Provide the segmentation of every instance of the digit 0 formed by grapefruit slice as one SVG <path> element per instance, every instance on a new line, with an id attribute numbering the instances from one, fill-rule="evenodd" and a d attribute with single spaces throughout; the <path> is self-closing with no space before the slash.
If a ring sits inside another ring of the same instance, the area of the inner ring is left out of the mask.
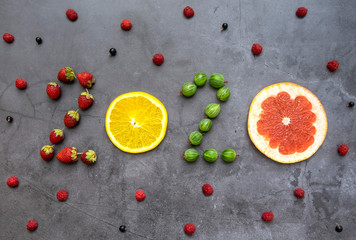
<path id="1" fill-rule="evenodd" d="M 257 94 L 251 103 L 248 120 L 248 130 L 250 138 L 256 147 L 264 154 L 268 157 L 280 163 L 295 163 L 309 158 L 317 151 L 322 144 L 326 136 L 327 130 L 327 118 L 323 107 L 318 98 L 312 92 L 305 88 L 296 84 L 286 82 L 274 84 L 265 88 Z"/>

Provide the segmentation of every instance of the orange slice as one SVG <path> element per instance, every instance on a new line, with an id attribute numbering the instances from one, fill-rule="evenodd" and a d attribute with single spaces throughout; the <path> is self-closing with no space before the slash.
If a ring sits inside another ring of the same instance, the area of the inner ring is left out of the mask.
<path id="1" fill-rule="evenodd" d="M 117 97 L 110 105 L 107 111 L 105 121 L 106 131 L 113 144 L 123 151 L 131 153 L 142 153 L 153 149 L 160 144 L 164 137 L 166 132 L 168 117 L 167 112 L 163 104 L 158 99 L 151 95 L 143 92 L 130 92 Z"/>
<path id="2" fill-rule="evenodd" d="M 287 82 L 274 84 L 265 88 L 256 95 L 251 104 L 249 112 L 248 123 L 248 129 L 249 135 L 252 141 L 257 148 L 268 157 L 280 163 L 295 163 L 306 159 L 312 156 L 319 148 L 322 144 L 326 136 L 327 130 L 327 118 L 323 107 L 318 98 L 312 92 L 305 88 L 296 84 Z"/>

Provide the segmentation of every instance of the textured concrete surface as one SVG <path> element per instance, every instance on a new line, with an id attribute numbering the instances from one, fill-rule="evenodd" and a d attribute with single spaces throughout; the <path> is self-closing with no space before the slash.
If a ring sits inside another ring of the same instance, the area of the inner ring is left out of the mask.
<path id="1" fill-rule="evenodd" d="M 10 45 L 0 40 L 0 128 L 0 239 L 353 239 L 356 234 L 356 212 L 355 109 L 346 108 L 347 101 L 356 101 L 356 20 L 355 16 L 356 0 L 285 1 L 214 0 L 206 1 L 146 1 L 142 0 L 122 1 L 80 1 L 0 0 L 0 33 L 9 32 L 15 35 L 15 42 Z M 329 124 L 328 134 L 323 145 L 315 155 L 306 161 L 291 165 L 278 164 L 262 155 L 251 143 L 246 130 L 248 110 L 253 97 L 265 86 L 282 81 L 290 81 L 308 88 L 317 95 L 325 107 Z M 169 115 L 168 131 L 164 140 L 154 151 L 136 155 L 123 153 L 110 142 L 105 131 L 104 120 L 107 107 L 116 96 L 131 91 L 145 91 L 160 99 L 166 107 Z M 91 91 L 96 100 L 91 109 L 81 113 L 81 122 L 75 129 L 65 129 L 65 140 L 55 148 L 57 152 L 65 146 L 75 146 L 81 151 L 92 149 L 98 153 L 98 163 L 90 168 L 81 162 L 71 165 L 64 165 L 55 159 L 46 163 L 40 158 L 39 151 L 42 146 L 49 143 L 48 134 L 54 128 L 62 128 L 65 111 L 77 108 L 77 97 L 83 90 L 78 82 L 71 85 L 62 85 L 62 97 L 57 101 L 50 100 L 44 92 L 48 81 L 55 81 L 58 70 L 64 66 L 71 66 L 77 72 L 90 71 L 98 81 Z M 215 72 L 224 73 L 232 92 L 229 101 L 223 104 L 220 116 L 214 121 L 212 130 L 206 135 L 198 151 L 214 146 L 219 152 L 228 147 L 236 149 L 241 156 L 233 164 L 224 164 L 221 159 L 210 165 L 201 158 L 196 163 L 188 164 L 179 156 L 186 148 L 187 135 L 196 129 L 207 104 L 216 101 L 216 91 L 209 86 L 199 89 L 192 99 L 177 96 L 182 84 L 193 79 L 194 74 L 201 71 L 209 75 Z M 160 67 L 153 65 L 151 58 L 157 52 L 163 53 L 167 61 Z M 66 20 L 65 11 L 69 8 L 76 9 L 80 17 L 75 23 Z M 186 222 L 193 222 L 197 228 L 193 237 L 184 235 L 183 227 Z M 14 82 L 19 76 L 27 80 L 28 88 L 22 92 L 14 87 Z M 206 197 L 200 192 L 203 183 L 210 183 L 215 191 L 212 197 Z M 58 202 L 55 196 L 57 191 L 64 188 L 70 192 L 67 202 Z M 17 175 L 21 185 L 13 190 L 6 185 L 7 177 Z M 251 45 L 258 41 L 264 48 L 262 55 L 255 57 L 250 52 Z M 349 155 L 342 157 L 337 154 L 337 144 L 347 143 L 350 147 Z M 270 224 L 259 220 L 264 211 L 274 211 L 275 219 Z M 333 74 L 326 69 L 327 61 L 337 59 L 341 66 Z M 40 225 L 33 234 L 26 231 L 26 222 L 34 218 Z M 126 17 L 134 23 L 131 31 L 125 32 L 120 29 L 120 23 Z M 303 200 L 298 200 L 292 195 L 295 187 L 303 187 L 307 194 Z M 298 19 L 294 13 L 299 6 L 305 6 L 310 10 L 304 19 Z M 195 16 L 189 20 L 184 18 L 182 11 L 187 4 L 194 8 Z M 134 197 L 136 189 L 143 189 L 147 196 L 145 201 L 137 202 Z M 112 46 L 119 52 L 115 58 L 106 54 Z M 335 223 L 339 223 L 345 228 L 342 233 L 335 232 Z M 129 230 L 125 234 L 118 231 L 120 224 L 125 224 Z M 222 22 L 229 23 L 228 31 L 220 32 Z M 43 37 L 43 44 L 38 46 L 35 41 L 36 36 Z M 8 114 L 15 118 L 10 125 L 5 119 Z"/>

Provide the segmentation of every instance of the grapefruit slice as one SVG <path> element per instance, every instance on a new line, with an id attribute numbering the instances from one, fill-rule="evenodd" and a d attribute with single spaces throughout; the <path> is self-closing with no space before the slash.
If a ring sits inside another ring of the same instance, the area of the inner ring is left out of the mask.
<path id="1" fill-rule="evenodd" d="M 327 130 L 327 118 L 323 107 L 318 98 L 312 92 L 305 88 L 296 84 L 287 82 L 274 84 L 265 88 L 256 95 L 251 104 L 248 119 L 248 132 L 250 137 L 256 148 L 268 157 L 280 163 L 295 163 L 307 159 L 313 155 L 322 144 L 326 136 Z"/>

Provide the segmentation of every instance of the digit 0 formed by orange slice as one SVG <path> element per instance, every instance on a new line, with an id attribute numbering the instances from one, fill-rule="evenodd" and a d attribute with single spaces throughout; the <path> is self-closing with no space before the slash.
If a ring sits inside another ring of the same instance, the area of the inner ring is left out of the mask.
<path id="1" fill-rule="evenodd" d="M 295 163 L 309 158 L 317 151 L 322 144 L 326 136 L 327 130 L 327 118 L 323 107 L 318 98 L 312 92 L 305 88 L 296 84 L 287 82 L 274 84 L 265 88 L 256 95 L 251 104 L 249 112 L 248 123 L 248 130 L 250 138 L 256 147 L 264 154 L 268 157 L 280 163 Z"/>

